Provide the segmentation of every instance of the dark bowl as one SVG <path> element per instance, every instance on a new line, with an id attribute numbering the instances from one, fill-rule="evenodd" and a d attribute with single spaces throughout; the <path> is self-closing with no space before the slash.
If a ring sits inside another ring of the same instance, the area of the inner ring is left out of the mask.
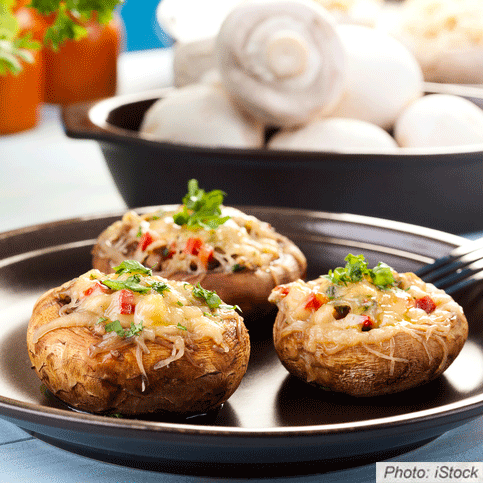
<path id="1" fill-rule="evenodd" d="M 276 151 L 232 148 L 205 148 L 154 141 L 141 136 L 138 131 L 145 112 L 156 100 L 166 95 L 169 88 L 132 95 L 118 96 L 91 103 L 66 106 L 63 112 L 63 121 L 67 136 L 80 139 L 92 139 L 98 141 L 114 180 L 128 207 L 167 204 L 180 201 L 186 192 L 187 181 L 192 178 L 198 179 L 200 186 L 208 190 L 218 188 L 227 193 L 226 204 L 233 205 L 278 206 L 367 215 L 421 225 L 454 233 L 466 233 L 483 229 L 483 145 L 473 145 L 454 148 L 402 149 L 396 153 L 353 153 Z M 463 96 L 483 108 L 483 88 L 435 84 L 426 84 L 426 93 L 450 93 Z"/>

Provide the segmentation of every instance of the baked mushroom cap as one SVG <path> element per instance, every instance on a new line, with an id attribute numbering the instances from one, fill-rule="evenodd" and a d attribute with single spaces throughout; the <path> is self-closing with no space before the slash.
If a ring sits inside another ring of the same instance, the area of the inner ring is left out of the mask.
<path id="1" fill-rule="evenodd" d="M 121 272 L 109 276 L 94 270 L 47 292 L 36 302 L 27 332 L 27 342 L 30 359 L 37 374 L 49 390 L 60 399 L 75 408 L 94 413 L 118 413 L 129 415 L 157 412 L 184 414 L 203 413 L 219 406 L 231 396 L 240 383 L 247 367 L 250 350 L 249 337 L 242 318 L 233 307 L 225 305 L 216 294 L 184 282 L 176 282 L 149 275 L 149 271 L 136 262 L 127 261 L 121 265 Z"/>
<path id="2" fill-rule="evenodd" d="M 397 273 L 386 265 L 380 264 L 372 270 L 368 269 L 362 256 L 349 255 L 347 265 L 309 282 L 298 281 L 275 288 L 269 300 L 277 305 L 279 310 L 273 329 L 275 347 L 281 361 L 290 373 L 309 383 L 320 385 L 327 389 L 356 396 L 373 396 L 397 392 L 426 383 L 442 374 L 461 351 L 468 334 L 468 325 L 462 308 L 446 293 L 423 281 L 413 273 Z"/>
<path id="3" fill-rule="evenodd" d="M 267 300 L 274 286 L 292 281 L 305 276 L 307 261 L 301 251 L 291 240 L 275 231 L 269 224 L 234 208 L 217 205 L 217 214 L 209 219 L 199 220 L 197 213 L 202 217 L 206 209 L 189 209 L 189 202 L 182 205 L 166 206 L 142 216 L 130 211 L 105 230 L 99 237 L 93 251 L 93 267 L 107 273 L 112 272 L 113 268 L 125 259 L 134 259 L 152 269 L 154 274 L 174 280 L 185 280 L 194 284 L 200 283 L 204 288 L 216 292 L 227 304 L 240 306 L 244 318 L 263 315 L 274 307 Z M 208 204 L 212 202 L 214 191 L 198 196 Z M 190 189 L 192 193 L 199 189 L 196 183 L 196 188 Z"/>

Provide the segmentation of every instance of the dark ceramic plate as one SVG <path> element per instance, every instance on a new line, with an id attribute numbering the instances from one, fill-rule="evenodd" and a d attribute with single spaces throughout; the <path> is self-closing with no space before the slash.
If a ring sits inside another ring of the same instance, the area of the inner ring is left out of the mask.
<path id="1" fill-rule="evenodd" d="M 34 301 L 45 291 L 90 269 L 90 251 L 97 234 L 122 215 L 118 214 L 63 221 L 0 234 L 0 319 L 2 323 L 0 334 L 0 416 L 44 440 L 68 450 L 109 461 L 146 468 L 155 465 L 165 471 L 200 474 L 235 464 L 243 469 L 234 471 L 237 475 L 252 474 L 257 465 L 273 465 L 285 475 L 313 471 L 317 462 L 324 461 L 323 470 L 365 463 L 423 444 L 483 413 L 483 339 L 480 308 L 469 307 L 470 337 L 462 353 L 442 377 L 422 387 L 392 396 L 360 399 L 324 392 L 300 383 L 289 375 L 278 361 L 271 342 L 272 315 L 260 321 L 247 321 L 252 341 L 252 354 L 247 374 L 232 398 L 217 412 L 184 420 L 159 420 L 155 417 L 135 419 L 120 419 L 80 413 L 71 410 L 42 390 L 40 383 L 31 369 L 26 350 L 25 333 Z M 382 260 L 399 270 L 414 270 L 462 243 L 462 238 L 426 228 L 366 217 L 295 210 L 251 207 L 244 210 L 269 222 L 299 245 L 309 259 L 309 278 L 315 277 L 342 263 L 348 252 L 364 254 L 372 265 Z"/>
<path id="2" fill-rule="evenodd" d="M 130 207 L 164 204 L 183 199 L 188 179 L 196 178 L 204 189 L 222 188 L 228 195 L 227 202 L 232 205 L 274 206 L 359 214 L 407 222 L 455 233 L 466 233 L 483 230 L 481 207 L 483 203 L 483 145 L 427 149 L 404 149 L 395 153 L 352 152 L 348 153 L 319 152 L 275 151 L 263 149 L 208 148 L 172 144 L 149 139 L 139 134 L 139 126 L 147 109 L 157 100 L 167 95 L 169 88 L 153 91 L 115 97 L 86 104 L 76 104 L 65 107 L 63 113 L 64 128 L 69 137 L 80 139 L 92 139 L 98 142 L 112 176 L 126 204 Z M 464 97 L 483 108 L 483 88 L 450 85 L 426 84 L 426 93 L 448 93 Z"/>

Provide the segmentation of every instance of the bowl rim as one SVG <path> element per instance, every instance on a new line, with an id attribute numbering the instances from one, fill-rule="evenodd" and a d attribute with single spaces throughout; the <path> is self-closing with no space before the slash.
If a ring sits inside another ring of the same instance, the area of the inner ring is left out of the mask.
<path id="1" fill-rule="evenodd" d="M 157 140 L 151 135 L 116 126 L 108 122 L 108 116 L 114 110 L 132 104 L 159 99 L 168 95 L 176 89 L 175 87 L 164 87 L 135 93 L 117 95 L 88 103 L 76 104 L 64 106 L 62 115 L 64 126 L 67 136 L 75 138 L 89 138 L 89 139 L 137 142 L 154 147 L 166 147 L 170 149 L 210 155 L 238 154 L 244 157 L 262 156 L 264 160 L 290 157 L 290 161 L 302 160 L 305 162 L 319 158 L 330 156 L 339 157 L 343 156 L 348 159 L 369 156 L 375 159 L 381 158 L 385 160 L 389 157 L 401 160 L 423 157 L 426 161 L 431 158 L 439 162 L 443 159 L 454 160 L 455 155 L 468 156 L 479 153 L 483 154 L 483 143 L 445 147 L 415 148 L 400 147 L 396 151 L 385 149 L 349 149 L 342 151 L 271 150 L 267 149 L 226 147 L 209 147 L 166 142 Z M 424 82 L 424 94 L 450 94 L 460 96 L 472 101 L 477 100 L 483 105 L 483 88 L 478 86 L 434 83 Z"/>

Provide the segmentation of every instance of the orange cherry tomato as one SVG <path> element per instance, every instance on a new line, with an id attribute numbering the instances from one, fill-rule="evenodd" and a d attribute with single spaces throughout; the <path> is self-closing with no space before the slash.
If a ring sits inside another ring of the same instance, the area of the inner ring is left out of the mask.
<path id="1" fill-rule="evenodd" d="M 95 14 L 91 20 L 82 24 L 87 28 L 88 35 L 80 40 L 68 40 L 62 43 L 56 52 L 47 46 L 44 50 L 45 78 L 44 100 L 49 103 L 62 104 L 87 101 L 114 95 L 116 91 L 117 81 L 117 58 L 122 48 L 124 36 L 124 28 L 120 16 L 115 14 L 112 20 L 104 25 L 97 23 Z"/>

